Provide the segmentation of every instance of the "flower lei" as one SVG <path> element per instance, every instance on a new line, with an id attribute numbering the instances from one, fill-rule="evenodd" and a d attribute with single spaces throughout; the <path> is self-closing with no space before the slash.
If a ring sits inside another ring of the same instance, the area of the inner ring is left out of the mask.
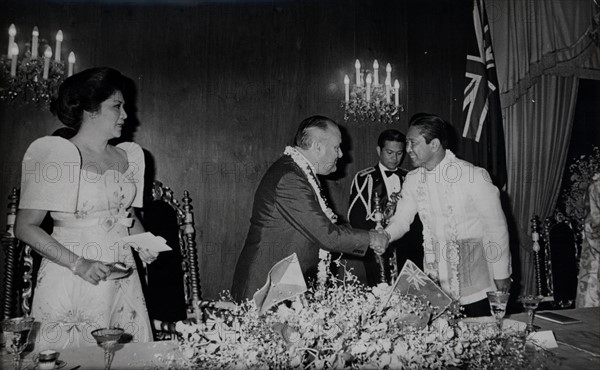
<path id="1" fill-rule="evenodd" d="M 335 224 L 337 221 L 337 216 L 328 205 L 308 161 L 298 150 L 290 146 L 286 146 L 285 150 L 283 154 L 290 156 L 295 163 L 299 166 L 306 176 L 309 183 L 313 189 L 319 204 L 321 208 L 330 221 Z M 326 273 L 331 262 L 331 254 L 327 251 L 319 248 L 318 280 L 319 286 L 324 286 L 327 280 L 328 273 Z"/>

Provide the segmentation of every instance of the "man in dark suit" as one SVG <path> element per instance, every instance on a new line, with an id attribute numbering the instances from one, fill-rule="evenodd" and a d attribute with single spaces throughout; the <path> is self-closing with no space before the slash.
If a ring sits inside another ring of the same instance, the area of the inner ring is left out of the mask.
<path id="1" fill-rule="evenodd" d="M 348 219 L 353 227 L 368 230 L 373 230 L 377 226 L 372 214 L 375 209 L 375 195 L 379 197 L 380 210 L 384 212 L 390 201 L 400 193 L 407 171 L 400 168 L 405 152 L 405 135 L 394 129 L 389 129 L 382 132 L 379 137 L 376 149 L 379 161 L 377 165 L 363 169 L 356 174 L 352 183 Z M 383 257 L 385 272 L 385 281 L 390 282 L 391 271 L 390 264 L 395 252 L 396 256 L 396 265 L 399 271 L 407 259 L 411 259 L 417 266 L 422 266 L 422 226 L 417 218 L 409 233 L 403 238 L 391 244 Z M 358 258 L 347 256 L 347 268 L 352 268 L 355 275 L 364 283 L 373 286 L 381 282 L 381 269 L 374 253 L 368 250 L 364 257 Z M 391 217 L 395 208 L 388 208 L 387 218 Z"/>
<path id="2" fill-rule="evenodd" d="M 370 246 L 377 253 L 383 253 L 387 245 L 387 235 L 371 231 L 336 225 L 336 216 L 328 206 L 322 192 L 317 175 L 326 175 L 335 172 L 337 160 L 343 156 L 340 148 L 341 140 L 341 133 L 336 123 L 331 119 L 320 116 L 313 116 L 302 121 L 296 134 L 294 147 L 287 147 L 283 156 L 270 167 L 262 179 L 255 195 L 250 227 L 244 247 L 238 260 L 232 286 L 232 295 L 237 300 L 252 298 L 257 289 L 264 285 L 269 271 L 275 263 L 296 252 L 304 276 L 307 280 L 316 277 L 319 263 L 319 249 L 362 256 Z"/>

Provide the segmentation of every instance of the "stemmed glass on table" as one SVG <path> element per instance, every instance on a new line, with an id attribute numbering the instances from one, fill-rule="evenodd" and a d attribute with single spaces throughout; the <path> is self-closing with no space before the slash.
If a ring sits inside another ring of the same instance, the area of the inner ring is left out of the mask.
<path id="1" fill-rule="evenodd" d="M 500 333 L 502 330 L 502 322 L 504 315 L 505 317 L 506 309 L 510 294 L 508 292 L 496 291 L 488 291 L 487 296 L 490 306 L 492 314 L 496 319 Z"/>
<path id="2" fill-rule="evenodd" d="M 519 298 L 524 307 L 527 311 L 528 316 L 528 320 L 526 329 L 526 333 L 534 332 L 536 327 L 535 327 L 533 323 L 534 321 L 535 311 L 542 300 L 543 297 L 538 295 L 526 295 Z"/>
<path id="3" fill-rule="evenodd" d="M 13 356 L 13 365 L 15 370 L 19 370 L 21 365 L 21 354 L 29 344 L 29 336 L 33 325 L 36 320 L 32 317 L 25 316 L 23 317 L 12 318 L 3 320 L 1 325 L 5 340 L 5 345 L 7 349 Z"/>
<path id="4" fill-rule="evenodd" d="M 98 329 L 91 332 L 92 336 L 96 339 L 97 344 L 104 349 L 104 356 L 105 370 L 110 370 L 111 365 L 114 355 L 114 347 L 118 342 L 121 337 L 124 333 L 124 330 L 119 328 L 101 328 L 103 329 Z"/>

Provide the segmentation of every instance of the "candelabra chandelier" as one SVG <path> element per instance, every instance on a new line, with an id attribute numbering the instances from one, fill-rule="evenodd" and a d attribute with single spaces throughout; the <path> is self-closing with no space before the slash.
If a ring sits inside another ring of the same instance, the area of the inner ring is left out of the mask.
<path id="1" fill-rule="evenodd" d="M 355 84 L 350 88 L 350 79 L 347 74 L 344 78 L 345 94 L 345 98 L 341 106 L 345 109 L 344 118 L 345 122 L 351 120 L 356 122 L 363 121 L 379 122 L 389 124 L 399 121 L 400 117 L 399 113 L 404 111 L 403 105 L 399 103 L 399 93 L 400 85 L 398 80 L 396 79 L 393 86 L 391 80 L 391 65 L 388 63 L 386 67 L 386 76 L 384 84 L 379 84 L 379 65 L 376 59 L 373 63 L 373 70 L 362 69 L 359 60 L 355 61 Z"/>
<path id="2" fill-rule="evenodd" d="M 37 27 L 32 30 L 32 43 L 24 43 L 25 53 L 20 53 L 19 46 L 15 41 L 16 29 L 12 24 L 9 29 L 8 53 L 0 55 L 0 100 L 16 104 L 25 104 L 32 103 L 46 109 L 67 74 L 72 76 L 75 60 L 74 52 L 69 53 L 67 71 L 65 71 L 66 63 L 60 60 L 61 44 L 63 38 L 62 31 L 58 31 L 56 36 L 55 57 L 52 59 L 52 49 L 44 39 L 40 39 Z M 44 52 L 42 56 L 37 55 L 41 45 Z"/>

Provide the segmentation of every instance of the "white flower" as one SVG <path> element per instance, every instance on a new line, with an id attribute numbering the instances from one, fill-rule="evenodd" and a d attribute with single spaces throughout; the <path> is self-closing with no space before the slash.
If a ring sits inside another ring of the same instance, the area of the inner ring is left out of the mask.
<path id="1" fill-rule="evenodd" d="M 351 347 L 351 354 L 355 356 L 358 355 L 365 353 L 366 353 L 367 349 L 367 346 L 363 343 L 357 343 L 357 344 Z"/>
<path id="2" fill-rule="evenodd" d="M 379 366 L 377 367 L 380 369 L 390 364 L 392 360 L 392 356 L 390 354 L 386 353 L 385 353 L 381 355 L 379 360 L 378 363 Z"/>
<path id="3" fill-rule="evenodd" d="M 434 321 L 432 325 L 437 331 L 440 339 L 444 341 L 447 341 L 453 338 L 455 334 L 453 328 L 452 328 L 447 320 L 443 318 L 438 318 L 438 319 Z"/>
<path id="4" fill-rule="evenodd" d="M 459 355 L 463 353 L 463 345 L 459 342 L 455 345 L 454 350 L 454 352 Z"/>
<path id="5" fill-rule="evenodd" d="M 389 294 L 390 286 L 386 283 L 379 283 L 379 284 L 373 287 L 372 289 L 372 293 L 375 297 L 379 298 L 387 296 Z"/>
<path id="6" fill-rule="evenodd" d="M 187 348 L 182 351 L 182 353 L 183 357 L 189 360 L 193 358 L 195 354 L 195 352 L 194 348 Z"/>
<path id="7" fill-rule="evenodd" d="M 390 339 L 384 339 L 379 341 L 382 347 L 383 351 L 388 352 L 391 350 L 391 346 L 392 344 Z"/>
<path id="8" fill-rule="evenodd" d="M 292 357 L 290 364 L 291 367 L 294 368 L 298 367 L 301 365 L 302 361 L 302 359 L 300 355 L 295 355 L 297 356 Z"/>
<path id="9" fill-rule="evenodd" d="M 365 342 L 369 342 L 371 338 L 371 335 L 368 333 L 362 333 L 360 339 L 360 340 Z"/>

